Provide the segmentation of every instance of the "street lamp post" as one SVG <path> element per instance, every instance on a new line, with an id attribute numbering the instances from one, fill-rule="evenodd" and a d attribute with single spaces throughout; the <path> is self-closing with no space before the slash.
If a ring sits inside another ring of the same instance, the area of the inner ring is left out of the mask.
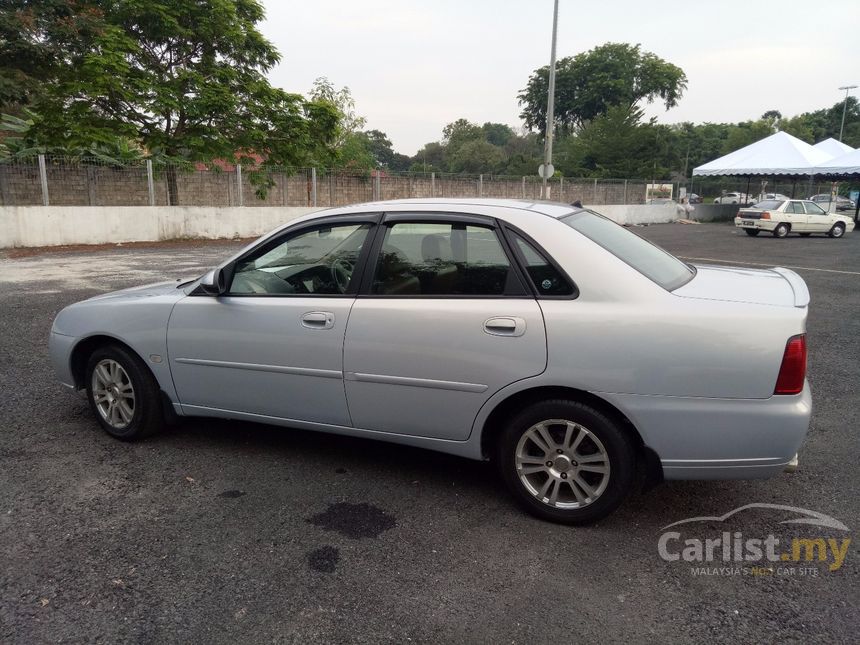
<path id="1" fill-rule="evenodd" d="M 845 98 L 843 108 L 843 112 L 840 129 L 839 140 L 841 143 L 843 136 L 843 132 L 846 112 L 847 106 L 847 101 L 850 90 L 855 89 L 859 86 L 856 85 L 850 85 L 837 88 L 840 90 L 845 90 Z"/>
<path id="2" fill-rule="evenodd" d="M 549 80 L 546 127 L 545 136 L 544 165 L 543 163 L 541 198 L 548 199 L 548 188 L 547 183 L 549 171 L 552 167 L 552 150 L 554 126 L 554 104 L 556 65 L 556 52 L 558 9 L 559 1 L 555 0 L 554 5 L 553 25 L 551 49 L 551 56 L 549 72 Z"/>

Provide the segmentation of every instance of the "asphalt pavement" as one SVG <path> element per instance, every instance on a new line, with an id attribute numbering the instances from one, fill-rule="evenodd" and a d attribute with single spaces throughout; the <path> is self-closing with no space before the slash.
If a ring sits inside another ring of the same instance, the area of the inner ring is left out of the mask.
<path id="1" fill-rule="evenodd" d="M 725 224 L 637 226 L 636 232 L 691 261 L 793 267 L 808 283 L 812 297 L 809 324 L 810 372 L 815 404 L 811 430 L 801 452 L 799 471 L 764 481 L 674 482 L 633 494 L 615 514 L 591 527 L 571 528 L 538 521 L 515 507 L 488 464 L 383 443 L 238 422 L 191 420 L 140 443 L 118 443 L 99 429 L 83 399 L 59 387 L 48 361 L 46 343 L 53 316 L 65 305 L 92 295 L 137 284 L 198 274 L 240 243 L 184 243 L 0 254 L 0 641 L 7 643 L 72 642 L 214 642 L 493 642 L 855 642 L 860 631 L 858 555 L 852 543 L 842 568 L 804 575 L 694 574 L 689 564 L 662 560 L 656 547 L 664 526 L 688 517 L 721 514 L 753 502 L 808 508 L 838 519 L 852 531 L 860 527 L 858 425 L 860 366 L 860 232 L 841 239 L 747 237 Z M 739 514 L 731 528 L 752 537 L 786 529 L 772 513 L 754 509 Z"/>

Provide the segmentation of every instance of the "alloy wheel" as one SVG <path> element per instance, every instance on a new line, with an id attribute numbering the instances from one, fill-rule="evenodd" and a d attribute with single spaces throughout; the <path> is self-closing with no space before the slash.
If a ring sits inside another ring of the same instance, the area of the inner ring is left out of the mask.
<path id="1" fill-rule="evenodd" d="M 561 509 L 578 509 L 589 505 L 596 501 L 606 489 L 610 478 L 610 463 L 608 454 L 602 442 L 591 432 L 580 424 L 565 419 L 548 419 L 531 426 L 521 437 L 516 447 L 515 462 L 516 471 L 522 485 L 534 498 L 551 507 Z"/>
<path id="2" fill-rule="evenodd" d="M 130 424 L 134 416 L 135 406 L 135 397 L 134 388 L 127 373 L 120 363 L 112 359 L 104 359 L 97 363 L 92 373 L 92 395 L 95 406 L 104 421 L 114 428 L 119 429 L 124 429 Z"/>

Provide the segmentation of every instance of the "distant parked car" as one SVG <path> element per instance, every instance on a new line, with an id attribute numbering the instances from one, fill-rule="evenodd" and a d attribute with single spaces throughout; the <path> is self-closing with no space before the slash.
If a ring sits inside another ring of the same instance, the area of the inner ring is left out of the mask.
<path id="1" fill-rule="evenodd" d="M 792 199 L 788 196 L 780 193 L 766 193 L 761 195 L 758 201 L 771 200 L 775 200 L 784 201 Z"/>
<path id="2" fill-rule="evenodd" d="M 776 237 L 783 238 L 790 233 L 798 233 L 806 238 L 813 233 L 822 233 L 834 238 L 842 237 L 846 231 L 852 231 L 855 225 L 851 217 L 827 212 L 810 200 L 765 200 L 757 203 L 752 207 L 740 209 L 735 219 L 735 226 L 742 229 L 750 236 L 756 236 L 763 230 L 770 232 Z"/>
<path id="3" fill-rule="evenodd" d="M 714 204 L 747 204 L 753 201 L 749 195 L 741 192 L 730 192 L 714 199 Z"/>
<path id="4" fill-rule="evenodd" d="M 476 459 L 493 459 L 516 500 L 536 516 L 560 522 L 583 523 L 597 520 L 615 509 L 633 486 L 639 466 L 665 479 L 765 478 L 793 468 L 810 419 L 812 399 L 806 379 L 806 333 L 809 293 L 802 277 L 791 271 L 689 265 L 595 212 L 559 204 L 506 200 L 398 200 L 339 208 L 308 215 L 270 233 L 196 280 L 149 285 L 97 296 L 64 308 L 54 321 L 48 346 L 60 379 L 71 389 L 85 391 L 96 420 L 110 435 L 122 440 L 138 439 L 162 427 L 166 414 L 246 420 L 396 442 Z"/>
<path id="5" fill-rule="evenodd" d="M 815 194 L 808 199 L 822 206 L 825 210 L 829 210 L 829 205 L 832 200 L 836 202 L 835 209 L 837 211 L 853 211 L 856 207 L 856 203 L 852 200 L 843 196 L 836 196 L 835 200 L 829 194 Z"/>

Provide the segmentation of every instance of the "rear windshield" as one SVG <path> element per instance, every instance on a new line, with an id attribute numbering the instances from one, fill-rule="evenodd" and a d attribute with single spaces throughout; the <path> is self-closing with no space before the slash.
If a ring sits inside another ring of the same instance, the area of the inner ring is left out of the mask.
<path id="1" fill-rule="evenodd" d="M 784 200 L 764 200 L 754 204 L 754 208 L 765 210 L 775 210 L 779 208 L 784 202 Z"/>
<path id="2" fill-rule="evenodd" d="M 694 275 L 693 269 L 682 261 L 662 249 L 612 221 L 596 213 L 583 210 L 561 218 L 563 222 L 593 241 L 650 279 L 669 291 L 676 289 L 691 280 Z"/>

